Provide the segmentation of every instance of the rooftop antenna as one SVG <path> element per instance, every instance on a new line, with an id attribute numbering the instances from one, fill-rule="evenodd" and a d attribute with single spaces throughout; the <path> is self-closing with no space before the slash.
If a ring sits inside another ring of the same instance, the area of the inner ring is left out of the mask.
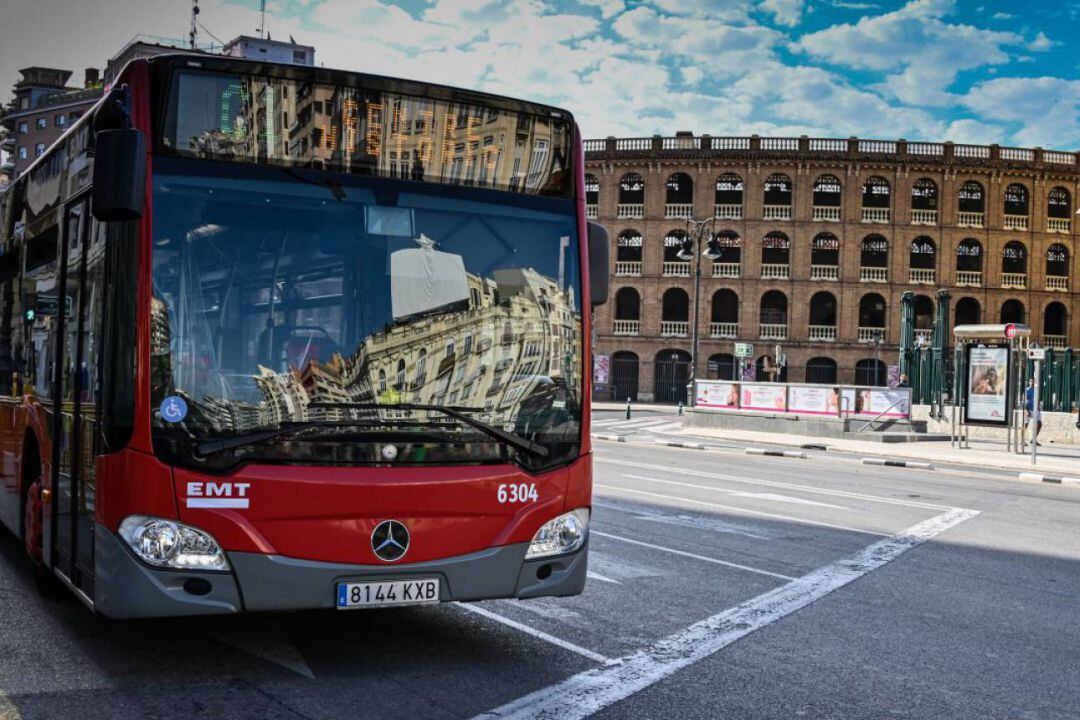
<path id="1" fill-rule="evenodd" d="M 189 43 L 192 50 L 196 49 L 197 41 L 196 42 L 197 32 L 197 17 L 199 14 L 200 10 L 198 6 L 198 0 L 192 0 L 191 21 L 189 36 Z"/>
<path id="2" fill-rule="evenodd" d="M 260 38 L 266 39 L 265 28 L 266 6 L 266 0 L 261 0 L 260 5 L 260 24 L 258 30 Z"/>

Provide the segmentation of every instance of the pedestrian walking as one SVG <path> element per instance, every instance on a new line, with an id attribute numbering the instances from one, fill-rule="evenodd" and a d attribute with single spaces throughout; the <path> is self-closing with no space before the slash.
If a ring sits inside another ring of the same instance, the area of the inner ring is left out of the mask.
<path id="1" fill-rule="evenodd" d="M 1041 407 L 1035 406 L 1035 382 L 1033 378 L 1029 380 L 1029 385 L 1025 392 L 1025 407 L 1028 425 L 1032 428 L 1032 442 L 1040 446 L 1041 444 L 1037 439 L 1041 431 L 1042 424 L 1041 411 Z"/>

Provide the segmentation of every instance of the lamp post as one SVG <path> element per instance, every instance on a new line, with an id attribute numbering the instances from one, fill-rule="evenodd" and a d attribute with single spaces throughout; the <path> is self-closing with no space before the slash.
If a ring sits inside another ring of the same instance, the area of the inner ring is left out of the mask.
<path id="1" fill-rule="evenodd" d="M 711 217 L 700 220 L 687 218 L 687 236 L 677 254 L 678 259 L 688 261 L 695 260 L 694 277 L 694 309 L 693 314 L 690 386 L 696 378 L 699 343 L 700 291 L 701 273 L 701 257 L 705 256 L 713 261 L 721 255 L 712 231 L 716 219 Z M 693 406 L 696 400 L 694 392 L 690 392 L 689 404 Z M 702 249 L 702 240 L 707 237 L 707 245 Z"/>
<path id="2" fill-rule="evenodd" d="M 883 338 L 883 330 L 877 328 L 874 333 L 874 348 L 875 352 L 874 375 L 874 385 L 879 385 L 880 375 L 880 362 L 879 358 L 880 352 L 880 348 Z"/>

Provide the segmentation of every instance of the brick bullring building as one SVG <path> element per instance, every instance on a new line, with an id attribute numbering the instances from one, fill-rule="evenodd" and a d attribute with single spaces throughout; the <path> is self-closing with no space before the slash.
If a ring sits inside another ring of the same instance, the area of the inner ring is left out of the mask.
<path id="1" fill-rule="evenodd" d="M 777 343 L 788 361 L 779 378 L 792 381 L 884 383 L 887 364 L 896 364 L 900 338 L 900 300 L 904 292 L 914 292 L 916 342 L 928 342 L 936 316 L 947 317 L 950 324 L 1020 322 L 1032 325 L 1034 341 L 1060 349 L 1080 343 L 1074 211 L 1080 184 L 1080 153 L 947 143 L 851 139 L 715 137 L 679 133 L 674 137 L 592 139 L 585 144 L 587 212 L 609 230 L 613 275 L 611 302 L 597 310 L 595 354 L 611 356 L 608 394 L 617 399 L 676 401 L 685 399 L 694 315 L 694 273 L 701 264 L 698 376 L 733 378 L 739 372 L 732 348 L 737 341 L 754 343 L 755 357 L 742 372 L 767 380 Z M 692 249 L 685 220 L 714 217 L 711 229 Z"/>

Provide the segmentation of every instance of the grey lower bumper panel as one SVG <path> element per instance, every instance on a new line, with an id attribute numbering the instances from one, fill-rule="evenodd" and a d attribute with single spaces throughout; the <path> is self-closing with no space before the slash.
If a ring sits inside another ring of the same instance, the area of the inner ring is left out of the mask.
<path id="1" fill-rule="evenodd" d="M 160 570 L 147 567 L 131 554 L 116 535 L 100 525 L 96 528 L 95 609 L 111 618 L 141 618 L 235 613 L 245 611 L 268 611 L 334 608 L 338 581 L 440 578 L 441 601 L 464 601 L 503 598 L 524 598 L 578 595 L 585 588 L 588 544 L 576 553 L 551 559 L 525 560 L 527 543 L 492 548 L 476 553 L 423 563 L 372 566 L 328 563 L 269 555 L 235 552 L 228 554 L 233 574 Z M 184 588 L 196 579 L 204 581 L 202 591 L 209 585 L 209 592 L 197 596 Z"/>

